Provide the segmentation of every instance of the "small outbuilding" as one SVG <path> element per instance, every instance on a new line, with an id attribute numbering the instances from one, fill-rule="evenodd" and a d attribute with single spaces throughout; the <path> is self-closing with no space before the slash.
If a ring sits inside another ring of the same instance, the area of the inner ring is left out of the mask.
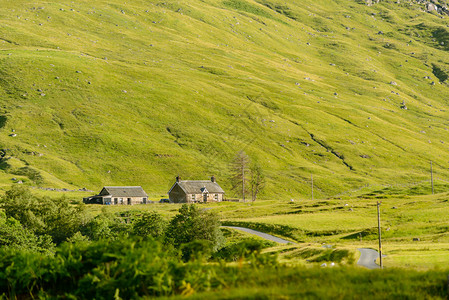
<path id="1" fill-rule="evenodd" d="M 124 205 L 145 204 L 149 203 L 148 196 L 141 186 L 105 186 L 98 195 L 93 196 L 89 197 L 83 199 L 83 202 L 89 204 L 94 204 L 117 205 Z"/>
<path id="2" fill-rule="evenodd" d="M 196 203 L 217 202 L 221 202 L 225 193 L 224 191 L 216 181 L 213 175 L 210 180 L 180 180 L 180 176 L 176 177 L 176 181 L 169 191 L 168 193 L 170 202 L 173 203 Z"/>

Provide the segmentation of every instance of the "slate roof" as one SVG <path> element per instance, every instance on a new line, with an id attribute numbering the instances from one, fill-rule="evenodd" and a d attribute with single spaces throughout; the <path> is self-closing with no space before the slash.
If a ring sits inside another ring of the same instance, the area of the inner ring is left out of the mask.
<path id="1" fill-rule="evenodd" d="M 186 194 L 202 194 L 204 190 L 205 189 L 206 189 L 208 193 L 212 194 L 221 193 L 225 193 L 223 189 L 220 187 L 218 183 L 210 181 L 211 180 L 181 180 L 181 181 L 174 183 L 177 184 L 183 189 Z"/>
<path id="2" fill-rule="evenodd" d="M 141 186 L 105 186 L 100 193 L 100 195 L 104 196 L 108 196 L 109 195 L 113 197 L 148 197 L 148 196 Z"/>

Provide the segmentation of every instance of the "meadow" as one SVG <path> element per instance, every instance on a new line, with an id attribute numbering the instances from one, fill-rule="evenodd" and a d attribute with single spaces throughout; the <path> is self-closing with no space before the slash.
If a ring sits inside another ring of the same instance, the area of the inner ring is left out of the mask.
<path id="1" fill-rule="evenodd" d="M 288 264 L 316 266 L 321 264 L 322 260 L 312 261 L 330 250 L 347 250 L 346 256 L 351 258 L 340 261 L 342 265 L 352 265 L 357 262 L 359 255 L 358 248 L 367 248 L 378 249 L 377 220 L 377 202 L 380 201 L 383 252 L 386 256 L 383 263 L 386 268 L 401 268 L 421 270 L 444 269 L 449 265 L 449 226 L 448 211 L 449 192 L 426 195 L 407 195 L 411 189 L 396 187 L 394 194 L 389 187 L 382 189 L 376 188 L 358 191 L 359 196 L 342 199 L 320 199 L 258 200 L 254 202 L 226 202 L 201 204 L 200 207 L 217 213 L 220 217 L 222 224 L 228 226 L 239 226 L 254 229 L 293 241 L 291 245 L 277 245 L 264 251 L 278 253 L 280 260 Z M 104 211 L 115 212 L 113 213 L 156 211 L 168 219 L 172 218 L 178 211 L 180 204 L 166 204 L 154 203 L 146 205 L 138 205 L 131 208 L 126 206 L 112 206 L 88 205 L 88 211 L 94 215 Z M 251 235 L 229 229 L 225 229 L 226 235 L 232 240 L 238 240 Z M 426 190 L 428 186 L 420 185 L 413 188 Z M 372 198 L 362 198 L 368 193 Z"/>
<path id="2" fill-rule="evenodd" d="M 326 297 L 351 299 L 397 297 L 411 299 L 443 299 L 447 297 L 447 286 L 449 239 L 447 219 L 449 192 L 426 195 L 406 194 L 411 190 L 425 191 L 429 187 L 422 185 L 404 188 L 364 187 L 356 197 L 317 199 L 259 200 L 252 202 L 227 202 L 198 204 L 191 206 L 156 202 L 144 205 L 103 205 L 82 204 L 80 199 L 54 191 L 58 198 L 52 198 L 38 190 L 15 186 L 1 198 L 0 220 L 2 231 L 0 235 L 0 295 L 9 298 L 30 296 L 45 299 L 57 297 L 96 298 L 167 298 L 188 297 L 192 299 L 286 299 L 295 298 L 316 299 Z M 384 270 L 370 270 L 358 265 L 359 248 L 377 249 L 377 202 L 381 199 L 381 220 Z M 226 226 L 241 226 L 257 230 L 290 240 L 290 244 L 278 244 Z"/>

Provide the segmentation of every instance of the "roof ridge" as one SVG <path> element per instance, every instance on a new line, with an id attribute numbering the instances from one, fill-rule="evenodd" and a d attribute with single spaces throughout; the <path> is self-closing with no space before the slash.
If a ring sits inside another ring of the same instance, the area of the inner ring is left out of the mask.
<path id="1" fill-rule="evenodd" d="M 141 189 L 141 186 L 103 186 L 106 188 L 127 188 L 136 187 L 140 187 Z"/>

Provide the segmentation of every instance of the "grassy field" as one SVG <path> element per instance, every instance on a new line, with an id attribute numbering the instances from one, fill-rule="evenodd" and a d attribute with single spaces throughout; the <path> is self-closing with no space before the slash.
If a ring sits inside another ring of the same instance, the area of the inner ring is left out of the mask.
<path id="1" fill-rule="evenodd" d="M 228 165 L 237 151 L 244 149 L 253 159 L 259 161 L 268 179 L 263 197 L 269 199 L 282 195 L 284 199 L 310 197 L 310 174 L 314 175 L 315 197 L 324 198 L 368 185 L 407 184 L 429 180 L 429 162 L 433 161 L 435 178 L 448 179 L 447 125 L 448 19 L 421 11 L 424 5 L 383 2 L 368 8 L 363 1 L 340 0 L 279 2 L 275 0 L 200 0 L 168 2 L 133 0 L 124 3 L 116 0 L 78 1 L 37 1 L 19 0 L 2 3 L 0 34 L 0 140 L 2 159 L 0 175 L 0 188 L 4 189 L 17 177 L 32 186 L 75 189 L 84 187 L 97 191 L 104 185 L 141 185 L 156 198 L 166 194 L 177 174 L 186 179 L 204 179 L 214 174 L 227 191 L 230 186 Z"/>
<path id="2" fill-rule="evenodd" d="M 282 200 L 262 200 L 248 203 L 238 202 L 225 202 L 213 204 L 201 204 L 201 207 L 207 208 L 219 214 L 224 225 L 233 225 L 251 228 L 291 240 L 293 245 L 279 245 L 265 250 L 277 253 L 281 261 L 291 265 L 311 266 L 331 261 L 344 265 L 357 263 L 359 255 L 358 248 L 369 248 L 378 249 L 377 228 L 377 199 L 354 199 L 343 199 L 299 200 L 293 202 Z M 436 268 L 443 269 L 449 264 L 449 221 L 447 217 L 449 210 L 448 205 L 449 193 L 440 193 L 433 195 L 424 195 L 396 196 L 392 195 L 387 199 L 382 199 L 381 208 L 381 220 L 384 260 L 384 267 L 389 268 L 411 268 L 419 270 L 427 270 Z M 95 214 L 104 209 L 111 212 L 139 211 L 154 210 L 160 213 L 168 219 L 175 216 L 181 204 L 155 204 L 150 205 L 124 206 L 108 206 L 88 205 L 89 211 Z M 230 240 L 237 240 L 249 235 L 226 228 L 226 234 Z M 381 192 L 379 196 L 386 194 Z"/>

